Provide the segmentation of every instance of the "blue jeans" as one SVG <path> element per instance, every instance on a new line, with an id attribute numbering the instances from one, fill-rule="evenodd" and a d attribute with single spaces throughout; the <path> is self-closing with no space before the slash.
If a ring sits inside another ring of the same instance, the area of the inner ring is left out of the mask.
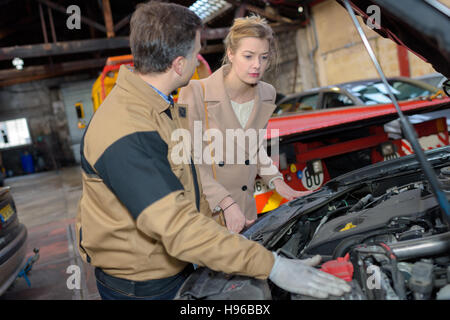
<path id="1" fill-rule="evenodd" d="M 97 287 L 102 300 L 172 300 L 181 286 L 192 271 L 193 269 L 191 264 L 181 272 L 173 276 L 167 278 L 144 281 L 133 281 L 115 277 L 107 274 L 98 268 L 95 268 L 95 272 Z"/>

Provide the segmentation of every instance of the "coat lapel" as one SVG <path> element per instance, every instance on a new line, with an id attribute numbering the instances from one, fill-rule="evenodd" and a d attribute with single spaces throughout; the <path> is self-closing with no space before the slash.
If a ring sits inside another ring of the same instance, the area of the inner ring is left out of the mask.
<path id="1" fill-rule="evenodd" d="M 210 119 L 213 119 L 216 128 L 220 129 L 223 131 L 227 129 L 242 129 L 246 130 L 250 128 L 254 128 L 257 129 L 265 127 L 276 106 L 273 103 L 273 98 L 272 94 L 262 82 L 258 83 L 256 93 L 254 106 L 246 125 L 245 128 L 242 127 L 231 105 L 230 99 L 225 91 L 224 80 L 224 75 L 230 67 L 229 65 L 224 65 L 208 78 L 204 80 L 202 80 L 205 86 L 205 100 L 207 103 L 208 115 Z"/>
<path id="2" fill-rule="evenodd" d="M 257 86 L 254 107 L 245 127 L 245 131 L 249 128 L 261 129 L 266 127 L 268 121 L 272 115 L 274 110 L 276 107 L 273 102 L 273 98 L 270 94 L 268 90 L 264 87 L 263 83 L 259 82 Z"/>
<path id="3" fill-rule="evenodd" d="M 268 89 L 267 84 L 260 82 L 258 83 L 253 108 L 249 118 L 243 129 L 233 109 L 229 98 L 225 90 L 224 81 L 224 74 L 230 66 L 226 65 L 220 68 L 207 79 L 201 80 L 204 84 L 205 90 L 204 99 L 207 104 L 207 108 L 209 128 L 215 128 L 220 130 L 224 135 L 224 148 L 225 142 L 226 129 L 240 129 L 245 131 L 251 128 L 258 130 L 256 133 L 259 138 L 259 129 L 264 129 L 276 106 L 273 102 L 273 90 Z M 249 150 L 243 146 L 234 146 L 240 149 L 244 148 L 247 159 L 249 154 Z"/>
<path id="4" fill-rule="evenodd" d="M 224 75 L 229 66 L 225 65 L 210 76 L 207 80 L 203 82 L 205 86 L 205 101 L 207 104 L 207 109 L 210 125 L 215 125 L 213 126 L 225 132 L 225 129 L 237 129 L 242 128 L 234 112 L 228 95 L 225 90 L 224 81 Z"/>

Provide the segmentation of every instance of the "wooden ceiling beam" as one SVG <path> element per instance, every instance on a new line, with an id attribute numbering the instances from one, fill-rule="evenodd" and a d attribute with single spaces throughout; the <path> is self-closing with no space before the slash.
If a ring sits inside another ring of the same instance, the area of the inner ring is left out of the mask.
<path id="1" fill-rule="evenodd" d="M 265 8 L 261 8 L 247 3 L 243 3 L 237 0 L 227 0 L 227 2 L 233 5 L 237 8 L 235 17 L 241 17 L 242 12 L 249 11 L 253 12 L 259 15 L 268 19 L 282 23 L 293 24 L 297 23 L 297 21 L 292 20 L 277 13 L 274 7 L 268 6 Z"/>
<path id="2" fill-rule="evenodd" d="M 109 0 L 102 0 L 103 11 L 105 23 L 106 28 L 107 38 L 111 38 L 115 36 L 114 29 L 114 25 L 113 21 L 111 8 Z"/>
<path id="3" fill-rule="evenodd" d="M 89 52 L 101 50 L 123 48 L 129 48 L 129 37 L 116 37 L 114 38 L 108 38 L 92 39 L 72 41 L 41 44 L 18 46 L 0 48 L 0 61 L 5 60 L 11 60 L 15 57 L 19 57 L 23 59 L 27 58 L 53 56 L 78 53 L 83 52 Z"/>
<path id="4" fill-rule="evenodd" d="M 270 24 L 272 29 L 273 30 L 275 34 L 280 33 L 292 31 L 300 29 L 302 26 L 299 24 L 295 24 L 277 23 L 272 23 L 274 24 Z"/>
<path id="5" fill-rule="evenodd" d="M 72 41 L 30 45 L 8 47 L 0 48 L 0 61 L 5 60 L 11 60 L 17 57 L 24 59 L 28 58 L 52 56 L 96 51 L 110 49 L 129 48 L 129 37 L 116 37 L 112 38 L 108 38 L 92 39 Z M 224 39 L 230 28 L 224 28 L 204 29 L 202 32 L 202 40 L 207 40 Z M 300 28 L 300 25 L 296 24 L 272 24 L 272 26 L 275 33 L 292 30 Z"/>
<path id="6" fill-rule="evenodd" d="M 11 60 L 15 57 L 26 58 L 52 56 L 95 51 L 108 49 L 127 48 L 129 47 L 129 37 L 122 37 L 106 38 L 81 40 L 40 44 L 6 47 L 0 48 L 0 61 L 5 60 Z M 207 28 L 202 31 L 202 40 L 207 40 L 224 39 L 229 30 L 228 26 L 223 28 Z M 299 24 L 274 23 L 272 27 L 275 33 L 301 28 Z"/>
<path id="7" fill-rule="evenodd" d="M 48 43 L 48 39 L 47 30 L 46 24 L 43 12 L 42 6 L 39 2 L 39 10 L 41 25 L 43 35 L 45 44 L 46 43 Z"/>
<path id="8" fill-rule="evenodd" d="M 235 11 L 235 16 L 233 17 L 237 18 L 240 18 L 245 16 L 245 12 L 247 11 L 246 5 L 245 4 L 241 4 L 238 6 L 237 7 Z"/>
<path id="9" fill-rule="evenodd" d="M 12 69 L 4 70 L 0 70 L 0 87 L 1 87 L 37 80 L 59 76 L 83 70 L 101 68 L 105 65 L 107 58 L 103 58 L 59 63 L 51 65 L 33 66 L 25 68 L 21 70 Z"/>
<path id="10" fill-rule="evenodd" d="M 258 14 L 259 15 L 269 19 L 272 20 L 284 23 L 292 24 L 296 23 L 296 22 L 288 18 L 287 18 L 275 13 L 276 12 L 271 12 L 268 10 L 263 9 L 252 5 L 247 4 L 245 5 L 247 10 Z"/>
<path id="11" fill-rule="evenodd" d="M 114 26 L 114 32 L 116 32 L 116 33 L 121 29 L 127 25 L 130 21 L 132 14 L 130 14 L 128 15 L 122 19 L 117 23 Z"/>
<path id="12" fill-rule="evenodd" d="M 201 40 L 207 40 L 224 39 L 228 33 L 229 31 L 229 27 L 226 27 L 222 28 L 206 28 L 202 30 L 201 35 Z"/>
<path id="13" fill-rule="evenodd" d="M 219 53 L 224 52 L 224 45 L 222 44 L 215 44 L 211 45 L 207 45 L 201 48 L 200 54 L 204 54 Z"/>

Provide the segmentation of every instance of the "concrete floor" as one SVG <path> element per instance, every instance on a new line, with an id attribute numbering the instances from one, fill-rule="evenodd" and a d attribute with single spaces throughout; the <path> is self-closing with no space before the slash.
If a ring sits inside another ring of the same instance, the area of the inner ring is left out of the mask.
<path id="1" fill-rule="evenodd" d="M 34 248 L 38 248 L 40 256 L 27 276 L 31 285 L 30 288 L 24 278 L 18 278 L 10 289 L 2 296 L 0 300 L 95 300 L 99 299 L 92 267 L 82 261 L 77 250 L 74 227 L 78 201 L 81 195 L 81 176 L 80 167 L 76 166 L 55 171 L 35 174 L 6 179 L 4 184 L 11 187 L 11 192 L 16 203 L 19 219 L 28 229 L 27 257 L 32 257 Z M 73 288 L 75 283 L 74 277 L 78 274 L 81 276 L 79 289 Z"/>

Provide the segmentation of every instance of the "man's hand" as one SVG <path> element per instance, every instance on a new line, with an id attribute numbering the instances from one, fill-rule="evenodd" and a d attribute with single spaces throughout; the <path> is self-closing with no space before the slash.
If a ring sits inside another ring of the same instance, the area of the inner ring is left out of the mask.
<path id="1" fill-rule="evenodd" d="M 275 179 L 273 182 L 274 185 L 277 193 L 289 201 L 290 201 L 296 198 L 310 194 L 313 191 L 308 191 L 304 192 L 300 191 L 297 191 L 293 189 L 288 185 L 286 184 L 282 178 L 278 179 Z"/>
<path id="2" fill-rule="evenodd" d="M 283 289 L 292 293 L 301 294 L 317 298 L 321 298 L 325 299 L 329 295 L 340 296 L 347 292 L 351 292 L 351 287 L 343 280 L 314 268 L 314 267 L 320 263 L 321 258 L 318 254 L 312 258 L 304 260 L 282 258 L 274 253 L 275 258 L 275 262 L 271 272 L 269 278 L 274 284 Z"/>

